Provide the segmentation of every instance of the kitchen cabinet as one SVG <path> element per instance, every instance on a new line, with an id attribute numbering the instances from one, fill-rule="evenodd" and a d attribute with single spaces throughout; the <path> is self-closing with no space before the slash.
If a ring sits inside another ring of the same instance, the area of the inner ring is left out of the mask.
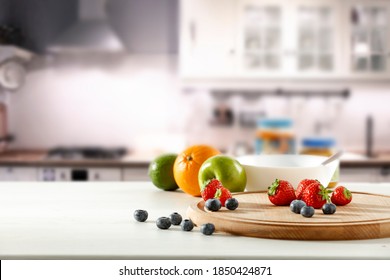
<path id="1" fill-rule="evenodd" d="M 340 66 L 339 62 L 340 50 L 340 33 L 338 28 L 338 22 L 341 4 L 337 1 L 287 1 L 241 0 L 239 7 L 239 44 L 238 61 L 242 75 L 246 76 L 279 77 L 283 76 L 296 77 L 316 77 L 333 76 L 339 74 Z"/>
<path id="2" fill-rule="evenodd" d="M 38 168 L 30 167 L 22 167 L 6 166 L 2 166 L 4 167 L 0 167 L 0 181 L 37 181 L 38 176 L 37 169 Z"/>
<path id="3" fill-rule="evenodd" d="M 121 168 L 108 168 L 100 167 L 102 168 L 92 167 L 94 168 L 86 167 L 44 167 L 39 169 L 38 175 L 39 181 L 106 181 L 110 182 L 122 180 L 122 172 Z"/>
<path id="4" fill-rule="evenodd" d="M 284 28 L 284 16 L 286 12 L 286 7 L 271 1 L 240 1 L 239 12 L 239 48 L 238 57 L 240 69 L 248 74 L 259 72 L 269 72 L 280 73 L 284 71 L 285 65 L 283 58 L 283 44 L 285 40 L 283 40 Z"/>
<path id="5" fill-rule="evenodd" d="M 383 0 L 366 1 L 362 0 L 354 0 L 345 2 L 345 9 L 343 15 L 346 22 L 346 33 L 344 42 L 347 49 L 345 50 L 347 71 L 351 76 L 362 78 L 388 78 L 390 73 L 390 2 Z"/>
<path id="6" fill-rule="evenodd" d="M 113 182 L 116 181 L 121 181 L 122 177 L 122 173 L 120 168 L 90 168 L 89 171 L 89 181 L 109 181 Z"/>
<path id="7" fill-rule="evenodd" d="M 57 168 L 49 167 L 42 167 L 44 168 L 39 168 L 38 173 L 38 180 L 41 181 L 70 181 L 70 168 L 65 168 L 55 167 Z"/>
<path id="8" fill-rule="evenodd" d="M 390 166 L 384 166 L 380 169 L 379 174 L 380 172 L 379 181 L 380 182 L 386 183 L 384 182 L 390 182 Z"/>
<path id="9" fill-rule="evenodd" d="M 150 179 L 148 175 L 148 166 L 144 166 L 146 167 L 139 167 L 123 168 L 123 181 L 149 181 Z"/>
<path id="10" fill-rule="evenodd" d="M 181 8 L 181 30 L 180 51 L 181 73 L 183 78 L 250 78 L 261 79 L 266 78 L 321 79 L 328 78 L 341 79 L 389 79 L 390 29 L 390 2 L 383 0 L 370 1 L 366 0 L 317 0 L 313 1 L 305 0 L 231 0 L 227 1 L 183 0 Z"/>
<path id="11" fill-rule="evenodd" d="M 339 22 L 341 9 L 339 1 L 297 1 L 245 0 L 214 1 L 200 0 L 183 0 L 181 7 L 180 57 L 182 78 L 233 77 L 237 78 L 300 77 L 339 76 L 341 52 Z"/>
<path id="12" fill-rule="evenodd" d="M 340 173 L 340 181 L 343 182 L 376 182 L 378 178 L 377 173 L 375 168 L 341 168 Z"/>
<path id="13" fill-rule="evenodd" d="M 196 77 L 220 77 L 233 75 L 235 71 L 235 34 L 237 30 L 236 25 L 236 12 L 237 0 L 182 0 L 180 8 L 180 73 L 183 78 Z"/>
<path id="14" fill-rule="evenodd" d="M 383 166 L 379 167 L 371 167 L 341 168 L 340 182 L 362 182 L 377 183 L 381 183 L 390 182 L 390 166 Z"/>

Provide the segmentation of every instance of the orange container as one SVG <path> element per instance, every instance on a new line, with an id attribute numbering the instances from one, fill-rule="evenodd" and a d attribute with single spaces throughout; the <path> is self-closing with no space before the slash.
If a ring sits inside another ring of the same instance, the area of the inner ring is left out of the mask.
<path id="1" fill-rule="evenodd" d="M 292 121 L 289 119 L 263 119 L 258 122 L 258 128 L 256 132 L 256 140 L 255 145 L 257 154 L 295 154 L 295 136 L 292 129 Z"/>

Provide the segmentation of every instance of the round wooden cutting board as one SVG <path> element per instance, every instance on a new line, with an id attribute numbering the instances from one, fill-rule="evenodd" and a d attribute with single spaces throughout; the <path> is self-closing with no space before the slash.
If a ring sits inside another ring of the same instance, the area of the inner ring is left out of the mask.
<path id="1" fill-rule="evenodd" d="M 338 206 L 335 214 L 331 215 L 327 215 L 323 214 L 321 209 L 316 209 L 314 216 L 310 218 L 306 218 L 301 215 L 291 212 L 288 206 L 274 206 L 269 200 L 266 192 L 246 192 L 233 195 L 239 202 L 239 206 L 234 212 L 223 207 L 218 212 L 210 212 L 204 209 L 204 200 L 189 206 L 187 214 L 196 225 L 200 225 L 206 223 L 213 223 L 218 231 L 226 232 L 236 235 L 265 238 L 282 239 L 309 240 L 343 240 L 364 239 L 381 238 L 390 237 L 390 196 L 353 192 L 353 199 L 351 203 L 345 206 Z"/>

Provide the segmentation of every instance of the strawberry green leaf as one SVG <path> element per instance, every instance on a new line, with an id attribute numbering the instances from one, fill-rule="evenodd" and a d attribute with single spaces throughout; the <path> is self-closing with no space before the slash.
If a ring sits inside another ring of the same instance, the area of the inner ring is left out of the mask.
<path id="1" fill-rule="evenodd" d="M 271 184 L 272 185 L 268 187 L 268 194 L 272 196 L 275 195 L 279 185 L 279 179 L 275 179 L 275 181 Z"/>
<path id="2" fill-rule="evenodd" d="M 209 179 L 211 180 L 207 180 L 204 184 L 203 183 L 200 187 L 201 192 L 203 192 L 205 188 L 206 188 L 211 181 L 213 179 Z"/>
<path id="3" fill-rule="evenodd" d="M 330 197 L 329 198 L 329 193 L 331 193 L 331 190 L 330 190 L 326 188 L 321 184 L 320 185 L 320 189 L 318 193 L 322 198 L 322 200 L 324 200 L 329 201 Z"/>
<path id="4" fill-rule="evenodd" d="M 352 195 L 350 191 L 348 189 L 344 188 L 343 193 L 343 194 L 346 199 L 350 199 Z"/>
<path id="5" fill-rule="evenodd" d="M 214 199 L 215 198 L 219 199 L 220 198 L 222 194 L 222 190 L 221 189 L 217 189 L 217 190 L 214 195 Z"/>

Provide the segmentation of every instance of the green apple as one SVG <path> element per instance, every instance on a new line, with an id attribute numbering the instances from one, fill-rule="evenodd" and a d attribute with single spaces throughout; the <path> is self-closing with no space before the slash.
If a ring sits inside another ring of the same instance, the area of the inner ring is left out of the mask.
<path id="1" fill-rule="evenodd" d="M 233 158 L 225 155 L 216 155 L 206 160 L 201 166 L 198 174 L 198 178 L 199 184 L 201 188 L 205 186 L 208 182 L 210 180 L 215 178 L 221 182 L 224 187 L 228 189 L 232 192 L 241 192 L 245 190 L 247 179 L 245 170 L 239 162 Z"/>

